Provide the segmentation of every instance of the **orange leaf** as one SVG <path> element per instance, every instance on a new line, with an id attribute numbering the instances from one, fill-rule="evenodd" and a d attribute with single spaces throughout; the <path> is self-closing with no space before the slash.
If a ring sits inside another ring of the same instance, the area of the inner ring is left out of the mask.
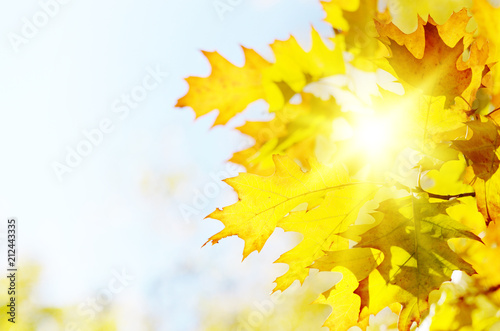
<path id="1" fill-rule="evenodd" d="M 390 23 L 385 25 L 378 23 L 377 28 L 382 40 L 386 43 L 392 55 L 387 59 L 400 79 L 412 86 L 421 89 L 424 94 L 435 96 L 446 96 L 447 106 L 451 104 L 455 97 L 459 96 L 470 86 L 472 79 L 472 69 L 459 70 L 456 62 L 462 62 L 461 58 L 464 51 L 464 44 L 460 40 L 452 47 L 448 46 L 439 33 L 439 29 L 431 19 L 426 23 L 420 20 L 418 28 L 413 34 L 406 35 L 401 32 Z M 457 38 L 452 29 L 443 28 L 441 34 L 454 34 L 445 38 L 448 43 L 453 44 Z M 460 14 L 462 22 L 469 19 L 467 15 Z M 458 20 L 455 16 L 451 19 Z"/>
<path id="2" fill-rule="evenodd" d="M 183 107 L 188 106 L 192 107 L 198 117 L 206 114 L 215 109 L 219 109 L 219 114 L 214 125 L 227 123 L 233 116 L 242 111 L 252 102 L 262 98 L 266 95 L 262 82 L 262 70 L 272 65 L 254 51 L 243 47 L 246 60 L 244 67 L 235 66 L 216 52 L 203 52 L 210 63 L 212 70 L 210 76 L 206 78 L 200 77 L 189 77 L 185 80 L 189 83 L 189 91 L 185 96 L 178 100 L 176 107 Z"/>

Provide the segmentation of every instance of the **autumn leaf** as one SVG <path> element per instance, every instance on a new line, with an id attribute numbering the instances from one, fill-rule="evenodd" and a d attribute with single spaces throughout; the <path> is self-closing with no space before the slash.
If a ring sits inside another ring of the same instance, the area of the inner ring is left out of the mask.
<path id="1" fill-rule="evenodd" d="M 491 3 L 487 0 L 474 0 L 471 10 L 477 23 L 479 32 L 482 36 L 486 38 L 490 43 L 492 48 L 491 57 L 489 62 L 495 62 L 500 60 L 500 27 L 497 23 L 500 18 L 500 8 L 493 7 Z"/>
<path id="2" fill-rule="evenodd" d="M 500 192 L 500 172 L 496 171 L 487 181 L 481 178 L 476 176 L 472 167 L 467 170 L 464 180 L 465 182 L 470 184 L 474 189 L 478 209 L 484 217 L 487 225 L 491 222 L 500 219 L 500 195 L 497 193 Z"/>
<path id="3" fill-rule="evenodd" d="M 440 32 L 446 37 L 441 37 L 439 30 L 432 19 L 425 23 L 421 19 L 416 30 L 411 35 L 407 35 L 400 31 L 391 23 L 376 23 L 381 40 L 385 42 L 391 53 L 388 61 L 400 79 L 414 87 L 421 89 L 426 95 L 437 96 L 446 96 L 448 106 L 452 103 L 455 97 L 460 96 L 470 86 L 472 79 L 472 68 L 459 70 L 456 64 L 462 61 L 462 54 L 464 50 L 464 43 L 454 36 L 447 38 L 446 33 L 454 33 L 449 29 L 445 29 Z M 463 20 L 470 19 L 462 12 L 455 15 L 461 15 Z"/>
<path id="4" fill-rule="evenodd" d="M 483 215 L 487 224 L 499 218 L 500 212 L 500 199 L 498 193 L 500 189 L 500 174 L 499 167 L 500 163 L 498 155 L 500 144 L 500 139 L 498 123 L 498 115 L 496 112 L 491 114 L 487 118 L 482 117 L 478 120 L 466 123 L 470 129 L 472 136 L 467 140 L 455 140 L 452 144 L 466 156 L 472 163 L 471 169 L 468 169 L 464 181 L 473 186 L 475 192 L 478 209 Z"/>
<path id="5" fill-rule="evenodd" d="M 344 12 L 353 12 L 359 9 L 360 4 L 360 0 L 331 0 L 329 1 L 322 1 L 321 3 L 326 14 L 325 21 L 329 23 L 336 29 L 345 31 L 349 30 L 350 26 L 349 22 L 344 18 Z"/>
<path id="6" fill-rule="evenodd" d="M 341 331 L 346 330 L 357 324 L 360 311 L 361 299 L 354 291 L 358 286 L 358 282 L 354 274 L 350 273 L 349 269 L 338 267 L 333 270 L 339 272 L 341 272 L 343 276 L 342 280 L 329 291 L 315 301 L 314 303 L 321 304 L 329 304 L 332 308 L 332 312 L 327 320 L 325 321 L 324 326 L 328 327 L 330 331 Z"/>
<path id="7" fill-rule="evenodd" d="M 267 122 L 247 122 L 237 130 L 255 139 L 255 144 L 249 148 L 234 154 L 230 161 L 243 165 L 251 173 L 262 175 L 270 175 L 274 170 L 274 164 L 272 158 L 273 154 L 285 154 L 299 161 L 302 166 L 308 169 L 310 168 L 309 160 L 313 157 L 316 143 L 316 139 L 318 135 L 330 136 L 332 128 L 330 121 L 335 117 L 340 115 L 338 107 L 333 99 L 324 101 L 307 93 L 302 93 L 300 104 L 286 104 L 282 110 L 277 112 L 272 120 Z"/>
<path id="8" fill-rule="evenodd" d="M 337 0 L 333 1 L 322 1 L 321 3 L 326 14 L 325 21 L 331 25 L 337 35 L 342 35 L 345 39 L 345 47 L 354 57 L 350 63 L 356 67 L 368 71 L 376 71 L 378 67 L 375 63 L 385 55 L 385 48 L 377 39 L 377 33 L 373 19 L 378 16 L 377 4 L 377 0 L 359 0 L 353 1 L 347 0 Z"/>
<path id="9" fill-rule="evenodd" d="M 344 48 L 344 41 L 340 36 L 329 40 L 335 45 L 333 49 L 327 46 L 320 35 L 313 28 L 311 37 L 312 41 L 311 50 L 305 50 L 301 47 L 293 36 L 289 39 L 285 41 L 277 40 L 270 46 L 275 56 L 275 61 L 272 66 L 263 71 L 264 79 L 263 84 L 267 91 L 266 100 L 269 103 L 271 111 L 278 111 L 282 109 L 285 103 L 289 101 L 281 91 L 296 93 L 302 92 L 305 86 L 310 83 L 325 77 L 344 73 L 345 67 L 342 52 Z"/>
<path id="10" fill-rule="evenodd" d="M 352 181 L 343 167 L 338 164 L 332 168 L 314 163 L 308 173 L 302 172 L 297 164 L 287 157 L 277 155 L 273 157 L 276 168 L 274 175 L 267 177 L 244 173 L 237 177 L 224 180 L 235 189 L 239 197 L 238 202 L 221 210 L 217 210 L 212 213 L 208 217 L 220 220 L 225 225 L 224 229 L 209 239 L 214 244 L 223 238 L 233 235 L 237 235 L 245 241 L 243 255 L 244 259 L 254 250 L 260 251 L 278 223 L 294 209 L 299 204 L 308 203 L 310 208 L 316 207 L 323 199 L 327 193 L 333 192 L 337 208 L 341 210 L 343 204 L 356 192 L 356 188 L 362 186 L 373 188 L 374 184 L 366 184 Z M 336 218 L 342 220 L 343 216 L 341 212 Z M 308 230 L 307 221 L 304 225 L 304 230 Z M 354 216 L 355 209 L 348 215 Z M 319 224 L 314 223 L 313 227 Z"/>
<path id="11" fill-rule="evenodd" d="M 208 216 L 223 222 L 224 228 L 207 241 L 215 244 L 223 238 L 235 235 L 244 240 L 243 258 L 261 249 L 277 227 L 300 234 L 302 239 L 293 249 L 283 252 L 276 262 L 288 264 L 288 271 L 276 279 L 275 291 L 287 290 L 297 279 L 302 285 L 314 271 L 341 272 L 344 279 L 331 289 L 323 292 L 315 303 L 328 304 L 333 311 L 324 324 L 331 330 L 346 330 L 354 326 L 364 329 L 377 328 L 384 312 L 399 313 L 399 330 L 407 330 L 427 317 L 431 303 L 436 303 L 436 316 L 444 316 L 440 323 L 433 321 L 431 329 L 466 329 L 471 325 L 479 329 L 492 326 L 496 307 L 500 305 L 497 253 L 500 201 L 499 112 L 493 109 L 500 105 L 500 32 L 496 23 L 500 12 L 485 0 L 430 1 L 387 0 L 385 4 L 372 0 L 334 0 L 321 2 L 335 38 L 325 38 L 313 29 L 310 47 L 306 49 L 293 37 L 270 44 L 274 59 L 267 61 L 251 50 L 244 49 L 245 65 L 235 66 L 216 53 L 205 53 L 212 67 L 212 74 L 206 78 L 188 77 L 189 91 L 176 106 L 191 106 L 199 117 L 217 108 L 220 112 L 215 124 L 225 124 L 254 101 L 263 99 L 275 117 L 266 122 L 248 122 L 236 129 L 255 140 L 254 146 L 235 153 L 230 161 L 244 166 L 248 172 L 225 180 L 238 193 L 238 201 Z M 456 287 L 456 271 L 453 283 L 449 283 L 454 270 L 463 272 L 463 289 Z"/>
<path id="12" fill-rule="evenodd" d="M 351 249 L 332 251 L 327 251 L 325 256 L 316 259 L 312 267 L 322 271 L 331 271 L 338 267 L 344 267 L 348 269 L 352 272 L 358 281 L 365 279 L 381 262 L 383 259 L 383 255 L 380 251 L 369 248 L 351 248 Z"/>
<path id="13" fill-rule="evenodd" d="M 325 251 L 343 251 L 349 248 L 349 241 L 340 235 L 348 229 L 357 219 L 360 209 L 367 201 L 371 200 L 379 188 L 376 184 L 358 184 L 333 190 L 327 194 L 324 200 L 317 208 L 294 212 L 279 221 L 276 225 L 286 231 L 293 231 L 303 235 L 303 239 L 296 247 L 280 256 L 276 263 L 285 263 L 289 265 L 288 271 L 283 275 L 279 277 L 275 281 L 277 285 L 274 290 L 284 290 L 297 279 L 302 283 L 309 273 L 308 267 L 317 259 L 325 255 Z M 346 179 L 331 184 L 335 185 L 341 185 Z M 311 267 L 317 268 L 315 264 Z"/>
<path id="14" fill-rule="evenodd" d="M 445 283 L 431 298 L 432 302 L 442 301 L 436 306 L 435 315 L 432 319 L 431 330 L 453 329 L 458 330 L 496 330 L 500 324 L 498 317 L 498 311 L 500 311 L 500 268 L 497 261 L 500 250 L 500 223 L 493 223 L 486 227 L 483 221 L 482 226 L 478 231 L 483 232 L 483 244 L 475 241 L 469 241 L 453 240 L 453 247 L 465 260 L 472 264 L 477 273 L 471 277 L 461 274 L 458 280 L 452 283 Z"/>
<path id="15" fill-rule="evenodd" d="M 245 58 L 245 64 L 240 67 L 231 63 L 216 52 L 203 52 L 211 66 L 211 74 L 207 77 L 188 77 L 189 91 L 185 96 L 178 100 L 176 107 L 190 106 L 195 112 L 197 117 L 204 115 L 218 108 L 219 114 L 214 125 L 225 124 L 237 114 L 243 111 L 250 103 L 263 98 L 269 103 L 271 111 L 281 110 L 287 101 L 296 93 L 300 92 L 309 83 L 324 77 L 344 73 L 344 64 L 342 56 L 342 44 L 339 38 L 335 38 L 335 48 L 331 49 L 324 42 L 319 34 L 313 29 L 312 34 L 312 48 L 308 51 L 304 50 L 292 36 L 286 41 L 277 41 L 271 45 L 275 58 L 274 63 L 270 63 L 254 51 L 243 47 Z"/>
<path id="16" fill-rule="evenodd" d="M 442 196 L 451 195 L 472 194 L 473 192 L 472 187 L 463 182 L 467 165 L 466 161 L 462 158 L 458 160 L 451 160 L 444 163 L 439 169 L 434 169 L 427 172 L 422 177 L 422 181 L 429 181 L 425 186 L 426 192 Z M 449 209 L 457 207 L 458 206 L 453 206 Z"/>
<path id="17" fill-rule="evenodd" d="M 472 4 L 472 0 L 437 1 L 431 0 L 421 0 L 417 2 L 409 0 L 387 0 L 387 8 L 390 13 L 394 23 L 398 28 L 406 34 L 411 34 L 418 28 L 418 19 L 420 18 L 427 22 L 428 17 L 430 16 L 439 24 L 444 24 L 454 12 L 457 12 L 463 8 L 469 8 Z"/>
<path id="18" fill-rule="evenodd" d="M 381 219 L 377 225 L 363 234 L 360 242 L 354 247 L 379 249 L 384 255 L 384 260 L 368 278 L 362 281 L 357 292 L 362 298 L 362 306 L 367 306 L 370 313 L 375 313 L 394 302 L 400 302 L 403 306 L 399 321 L 399 330 L 409 330 L 411 325 L 414 321 L 418 323 L 427 315 L 429 307 L 428 300 L 429 293 L 433 290 L 438 289 L 443 282 L 450 280 L 452 270 L 462 270 L 471 275 L 475 273 L 474 269 L 449 248 L 447 240 L 453 238 L 467 238 L 481 241 L 464 226 L 450 218 L 445 211 L 453 202 L 435 203 L 429 203 L 425 197 L 409 197 L 388 200 L 381 203 L 379 209 Z"/>
<path id="19" fill-rule="evenodd" d="M 467 132 L 467 126 L 463 123 L 468 120 L 466 113 L 462 110 L 455 108 L 447 108 L 445 97 L 417 96 L 414 107 L 408 107 L 407 110 L 409 120 L 412 124 L 407 125 L 410 134 L 415 140 L 414 148 L 420 148 L 422 152 L 436 156 L 435 150 L 438 146 L 443 144 L 449 147 L 451 141 L 465 136 Z M 407 95 L 403 98 L 413 100 Z M 454 153 L 452 149 L 448 148 L 450 153 Z"/>
<path id="20" fill-rule="evenodd" d="M 263 85 L 262 70 L 272 65 L 254 51 L 243 47 L 243 51 L 245 56 L 245 65 L 241 67 L 236 66 L 216 52 L 203 52 L 211 66 L 211 75 L 205 78 L 201 77 L 189 77 L 185 80 L 189 83 L 189 91 L 185 96 L 178 100 L 176 107 L 183 107 L 188 106 L 194 109 L 197 117 L 204 115 L 216 109 L 220 110 L 214 125 L 227 123 L 233 117 L 238 113 L 242 111 L 252 102 L 265 97 L 265 90 Z"/>
<path id="21" fill-rule="evenodd" d="M 489 120 L 484 122 L 479 120 L 480 121 L 471 121 L 466 123 L 470 131 L 471 137 L 467 140 L 457 140 L 453 141 L 453 145 L 465 155 L 465 157 L 471 161 L 475 176 L 487 181 L 498 170 L 500 163 L 497 153 L 497 150 L 500 146 L 500 136 L 498 130 L 498 128 L 493 121 Z"/>
<path id="22" fill-rule="evenodd" d="M 496 8 L 491 5 L 489 1 L 485 0 L 474 0 L 471 10 L 477 23 L 480 36 L 487 40 L 490 50 L 487 61 L 489 71 L 483 80 L 483 84 L 488 88 L 492 98 L 492 102 L 495 107 L 500 107 L 500 67 L 497 63 L 500 59 L 500 27 L 497 23 L 500 19 L 500 8 Z"/>

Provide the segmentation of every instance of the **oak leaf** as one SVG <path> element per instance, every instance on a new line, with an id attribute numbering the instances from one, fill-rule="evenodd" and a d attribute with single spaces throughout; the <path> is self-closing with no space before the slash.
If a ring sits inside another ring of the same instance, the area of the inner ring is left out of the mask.
<path id="1" fill-rule="evenodd" d="M 195 112 L 197 117 L 204 115 L 218 108 L 219 114 L 214 125 L 225 124 L 237 114 L 243 111 L 251 103 L 262 98 L 269 103 L 271 111 L 281 110 L 284 105 L 295 93 L 299 93 L 309 83 L 324 77 L 343 73 L 345 69 L 342 54 L 343 44 L 341 38 L 333 38 L 335 49 L 328 47 L 318 33 L 313 29 L 312 34 L 312 45 L 309 51 L 304 50 L 297 42 L 293 36 L 284 41 L 278 40 L 271 45 L 275 58 L 274 63 L 269 62 L 254 51 L 243 47 L 245 62 L 243 66 L 236 66 L 215 52 L 203 52 L 211 66 L 211 74 L 207 77 L 189 77 L 185 80 L 190 84 L 187 94 L 178 100 L 176 107 L 190 106 Z"/>
<path id="2" fill-rule="evenodd" d="M 332 129 L 331 120 L 340 113 L 339 108 L 333 99 L 324 101 L 307 93 L 301 93 L 301 104 L 286 104 L 282 110 L 276 112 L 274 118 L 267 122 L 247 122 L 237 130 L 255 139 L 255 144 L 251 147 L 234 154 L 230 161 L 243 165 L 251 173 L 262 175 L 270 175 L 274 171 L 273 154 L 285 154 L 299 161 L 304 168 L 310 169 L 309 161 L 314 155 L 316 144 L 316 139 L 319 135 L 330 136 Z"/>
<path id="3" fill-rule="evenodd" d="M 225 124 L 238 113 L 242 111 L 252 102 L 265 97 L 265 90 L 263 85 L 262 70 L 271 66 L 271 64 L 254 51 L 243 47 L 243 51 L 245 56 L 245 63 L 243 67 L 236 66 L 216 52 L 203 52 L 211 66 L 211 74 L 207 77 L 189 77 L 185 80 L 189 83 L 189 91 L 185 96 L 178 100 L 176 107 L 181 107 L 190 106 L 195 112 L 197 117 L 204 115 L 216 109 L 220 110 L 214 125 Z"/>
<path id="4" fill-rule="evenodd" d="M 483 84 L 487 87 L 492 96 L 492 102 L 496 107 L 500 107 L 500 67 L 497 63 L 500 59 L 500 27 L 497 23 L 500 19 L 500 8 L 496 8 L 491 5 L 489 1 L 485 0 L 474 0 L 471 10 L 477 23 L 479 35 L 487 40 L 490 50 L 489 58 L 487 60 L 489 73 L 488 72 L 483 80 Z"/>
<path id="5" fill-rule="evenodd" d="M 322 1 L 321 3 L 326 14 L 325 21 L 329 23 L 336 29 L 346 31 L 350 29 L 350 24 L 344 17 L 344 12 L 353 12 L 357 11 L 360 6 L 360 0 L 332 0 L 328 1 Z"/>
<path id="6" fill-rule="evenodd" d="M 491 222 L 494 222 L 500 219 L 500 194 L 497 193 L 500 192 L 500 171 L 496 171 L 487 181 L 481 178 L 476 176 L 472 167 L 468 167 L 464 180 L 465 182 L 470 184 L 474 189 L 478 209 L 484 217 L 487 225 Z"/>
<path id="7" fill-rule="evenodd" d="M 363 306 L 367 306 L 370 313 L 376 313 L 385 307 L 395 302 L 401 303 L 403 308 L 400 314 L 399 325 L 399 330 L 409 330 L 414 321 L 418 323 L 427 315 L 429 307 L 428 300 L 429 293 L 433 290 L 438 289 L 444 281 L 449 281 L 454 270 L 462 270 L 471 275 L 475 273 L 471 265 L 464 261 L 449 248 L 447 241 L 452 238 L 467 238 L 481 241 L 463 225 L 453 220 L 446 214 L 446 210 L 454 202 L 436 203 L 429 203 L 426 197 L 408 197 L 400 199 L 392 199 L 382 202 L 378 210 L 381 218 L 376 226 L 361 235 L 361 241 L 354 247 L 369 248 L 374 248 L 381 251 L 384 255 L 384 260 L 370 276 L 360 282 L 360 286 L 356 292 L 361 296 Z"/>
<path id="8" fill-rule="evenodd" d="M 381 251 L 369 248 L 351 248 L 351 249 L 331 251 L 327 251 L 325 256 L 315 260 L 315 261 L 312 267 L 321 271 L 331 271 L 338 267 L 344 267 L 354 274 L 354 275 L 359 282 L 364 279 L 380 264 L 383 259 L 383 255 Z"/>
<path id="9" fill-rule="evenodd" d="M 426 23 L 430 15 L 438 24 L 444 24 L 454 12 L 457 12 L 463 8 L 470 8 L 472 4 L 472 0 L 435 1 L 433 0 L 421 0 L 417 2 L 410 0 L 387 0 L 387 7 L 393 19 L 394 24 L 405 33 L 409 34 L 415 31 L 418 26 L 418 20 L 423 19 Z"/>
<path id="10" fill-rule="evenodd" d="M 345 66 L 342 52 L 344 49 L 344 41 L 342 37 L 335 37 L 328 40 L 333 43 L 333 49 L 326 45 L 319 33 L 313 29 L 312 32 L 312 44 L 310 50 L 304 50 L 293 36 L 285 41 L 278 40 L 270 45 L 275 57 L 275 60 L 272 66 L 264 70 L 263 75 L 264 80 L 263 84 L 267 91 L 266 100 L 269 103 L 271 111 L 277 111 L 281 110 L 285 103 L 289 101 L 283 94 L 278 92 L 285 90 L 294 93 L 301 93 L 307 84 L 317 81 L 321 78 L 345 73 Z"/>
<path id="11" fill-rule="evenodd" d="M 448 106 L 452 103 L 455 97 L 461 96 L 464 91 L 469 87 L 472 81 L 472 69 L 464 67 L 459 69 L 457 65 L 463 62 L 462 55 L 465 46 L 462 40 L 466 36 L 465 32 L 458 41 L 452 29 L 440 29 L 432 19 L 425 23 L 421 19 L 416 30 L 412 34 L 407 35 L 400 31 L 391 23 L 385 23 L 377 22 L 376 25 L 380 35 L 381 41 L 385 42 L 391 54 L 388 61 L 400 79 L 412 86 L 422 90 L 424 94 L 434 96 L 446 96 Z M 456 14 L 463 20 L 469 20 L 468 16 L 463 11 Z M 448 38 L 447 34 L 452 34 Z M 480 80 L 478 86 L 474 88 L 479 88 Z"/>
<path id="12" fill-rule="evenodd" d="M 498 169 L 500 164 L 497 151 L 500 146 L 500 136 L 496 125 L 491 119 L 484 122 L 480 121 L 471 121 L 466 123 L 472 136 L 467 140 L 457 140 L 453 141 L 453 145 L 459 150 L 472 162 L 472 166 L 474 170 L 474 174 L 478 177 L 484 180 L 489 180 Z"/>
<path id="13" fill-rule="evenodd" d="M 321 304 L 329 304 L 332 308 L 332 312 L 327 320 L 325 321 L 324 326 L 328 327 L 330 331 L 343 331 L 348 329 L 353 326 L 357 325 L 360 312 L 361 300 L 357 294 L 353 293 L 358 286 L 358 282 L 355 275 L 351 273 L 348 268 L 338 267 L 333 270 L 339 272 L 341 272 L 343 276 L 342 280 L 338 283 L 329 291 L 315 301 L 314 303 Z"/>
<path id="14" fill-rule="evenodd" d="M 239 199 L 237 203 L 213 212 L 208 217 L 220 220 L 225 225 L 224 229 L 210 238 L 207 242 L 217 243 L 221 239 L 229 236 L 236 235 L 245 241 L 243 259 L 255 250 L 260 251 L 280 221 L 288 215 L 297 206 L 304 203 L 308 203 L 308 210 L 317 207 L 323 200 L 328 192 L 331 196 L 329 202 L 334 209 L 339 209 L 340 226 L 343 217 L 350 216 L 344 223 L 347 224 L 355 214 L 356 210 L 350 210 L 347 215 L 342 216 L 343 204 L 352 199 L 357 200 L 354 194 L 358 192 L 358 187 L 375 187 L 375 185 L 352 181 L 344 168 L 340 165 L 329 167 L 313 162 L 310 172 L 304 173 L 289 157 L 276 155 L 273 157 L 276 168 L 275 173 L 269 177 L 264 177 L 252 174 L 242 173 L 238 177 L 226 179 L 225 182 L 234 188 L 238 194 Z M 304 222 L 303 232 L 311 231 L 322 223 L 314 222 L 310 223 Z"/>
<path id="15" fill-rule="evenodd" d="M 365 203 L 373 198 L 379 187 L 373 184 L 358 184 L 340 189 L 336 189 L 328 193 L 324 200 L 317 208 L 294 212 L 279 221 L 276 225 L 286 231 L 293 231 L 303 235 L 303 239 L 296 247 L 280 256 L 276 263 L 285 263 L 289 265 L 289 270 L 283 275 L 276 279 L 277 286 L 274 290 L 284 290 L 296 280 L 303 282 L 309 272 L 308 267 L 317 259 L 325 255 L 325 251 L 343 251 L 349 248 L 349 241 L 341 236 L 357 219 L 360 209 Z M 332 184 L 337 185 L 342 185 L 343 180 Z M 317 268 L 315 264 L 311 268 Z"/>
<path id="16" fill-rule="evenodd" d="M 478 209 L 483 215 L 487 224 L 500 218 L 500 197 L 498 193 L 500 190 L 500 173 L 499 166 L 500 136 L 498 124 L 499 120 L 499 115 L 497 111 L 489 115 L 485 118 L 481 117 L 479 120 L 468 122 L 467 125 L 471 128 L 472 136 L 469 140 L 457 140 L 453 142 L 454 146 L 460 150 L 467 158 L 471 160 L 472 166 L 468 169 L 464 180 L 474 188 Z"/>

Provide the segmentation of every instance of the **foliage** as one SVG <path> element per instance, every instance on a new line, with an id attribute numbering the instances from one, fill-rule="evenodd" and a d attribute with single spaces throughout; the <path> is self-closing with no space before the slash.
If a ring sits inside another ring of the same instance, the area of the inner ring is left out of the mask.
<path id="1" fill-rule="evenodd" d="M 116 317 L 113 312 L 108 309 L 104 310 L 91 319 L 80 313 L 80 307 L 76 305 L 61 307 L 55 307 L 43 306 L 38 303 L 35 297 L 37 283 L 40 271 L 39 267 L 33 264 L 27 264 L 22 266 L 21 271 L 16 274 L 16 293 L 15 297 L 16 309 L 15 323 L 9 322 L 10 315 L 8 315 L 9 309 L 8 305 L 13 296 L 8 294 L 7 290 L 0 294 L 0 313 L 3 317 L 0 321 L 0 330 L 20 330 L 24 331 L 47 330 L 101 331 L 109 331 L 118 330 L 116 321 Z M 7 278 L 0 279 L 0 287 L 8 290 L 10 279 Z"/>
<path id="2" fill-rule="evenodd" d="M 321 36 L 313 29 L 310 49 L 301 48 L 294 37 L 271 44 L 276 60 L 270 62 L 251 50 L 244 48 L 246 61 L 243 67 L 235 66 L 217 53 L 204 53 L 213 68 L 209 77 L 188 77 L 189 90 L 176 106 L 190 106 L 199 117 L 217 108 L 219 113 L 214 125 L 224 124 L 254 101 L 264 98 L 275 118 L 268 122 L 248 122 L 238 130 L 256 140 L 254 147 L 236 152 L 231 161 L 246 166 L 247 172 L 225 181 L 238 193 L 239 201 L 208 216 L 221 221 L 226 227 L 208 240 L 215 244 L 225 237 L 236 235 L 245 241 L 243 259 L 254 251 L 260 251 L 276 227 L 300 233 L 304 238 L 296 247 L 282 255 L 276 262 L 289 264 L 288 272 L 276 279 L 275 291 L 284 291 L 296 281 L 303 283 L 312 269 L 341 272 L 344 277 L 334 286 L 317 296 L 315 303 L 329 305 L 333 311 L 323 325 L 332 330 L 345 330 L 352 327 L 371 328 L 370 320 L 385 308 L 399 314 L 398 330 L 408 330 L 428 318 L 432 330 L 486 329 L 498 327 L 500 300 L 500 264 L 493 256 L 498 256 L 500 207 L 500 132 L 500 82 L 498 62 L 500 58 L 500 11 L 485 0 L 422 1 L 388 0 L 386 9 L 379 11 L 383 4 L 373 0 L 350 1 L 333 0 L 321 3 L 334 37 Z"/>

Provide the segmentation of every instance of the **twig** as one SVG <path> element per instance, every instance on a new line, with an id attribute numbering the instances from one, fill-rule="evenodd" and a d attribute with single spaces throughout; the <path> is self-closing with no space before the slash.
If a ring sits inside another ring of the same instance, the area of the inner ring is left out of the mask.
<path id="1" fill-rule="evenodd" d="M 445 200 L 449 200 L 453 198 L 470 197 L 475 197 L 477 193 L 473 192 L 463 193 L 455 195 L 443 195 L 435 194 L 424 191 L 426 193 L 427 193 L 430 198 L 435 198 Z"/>

